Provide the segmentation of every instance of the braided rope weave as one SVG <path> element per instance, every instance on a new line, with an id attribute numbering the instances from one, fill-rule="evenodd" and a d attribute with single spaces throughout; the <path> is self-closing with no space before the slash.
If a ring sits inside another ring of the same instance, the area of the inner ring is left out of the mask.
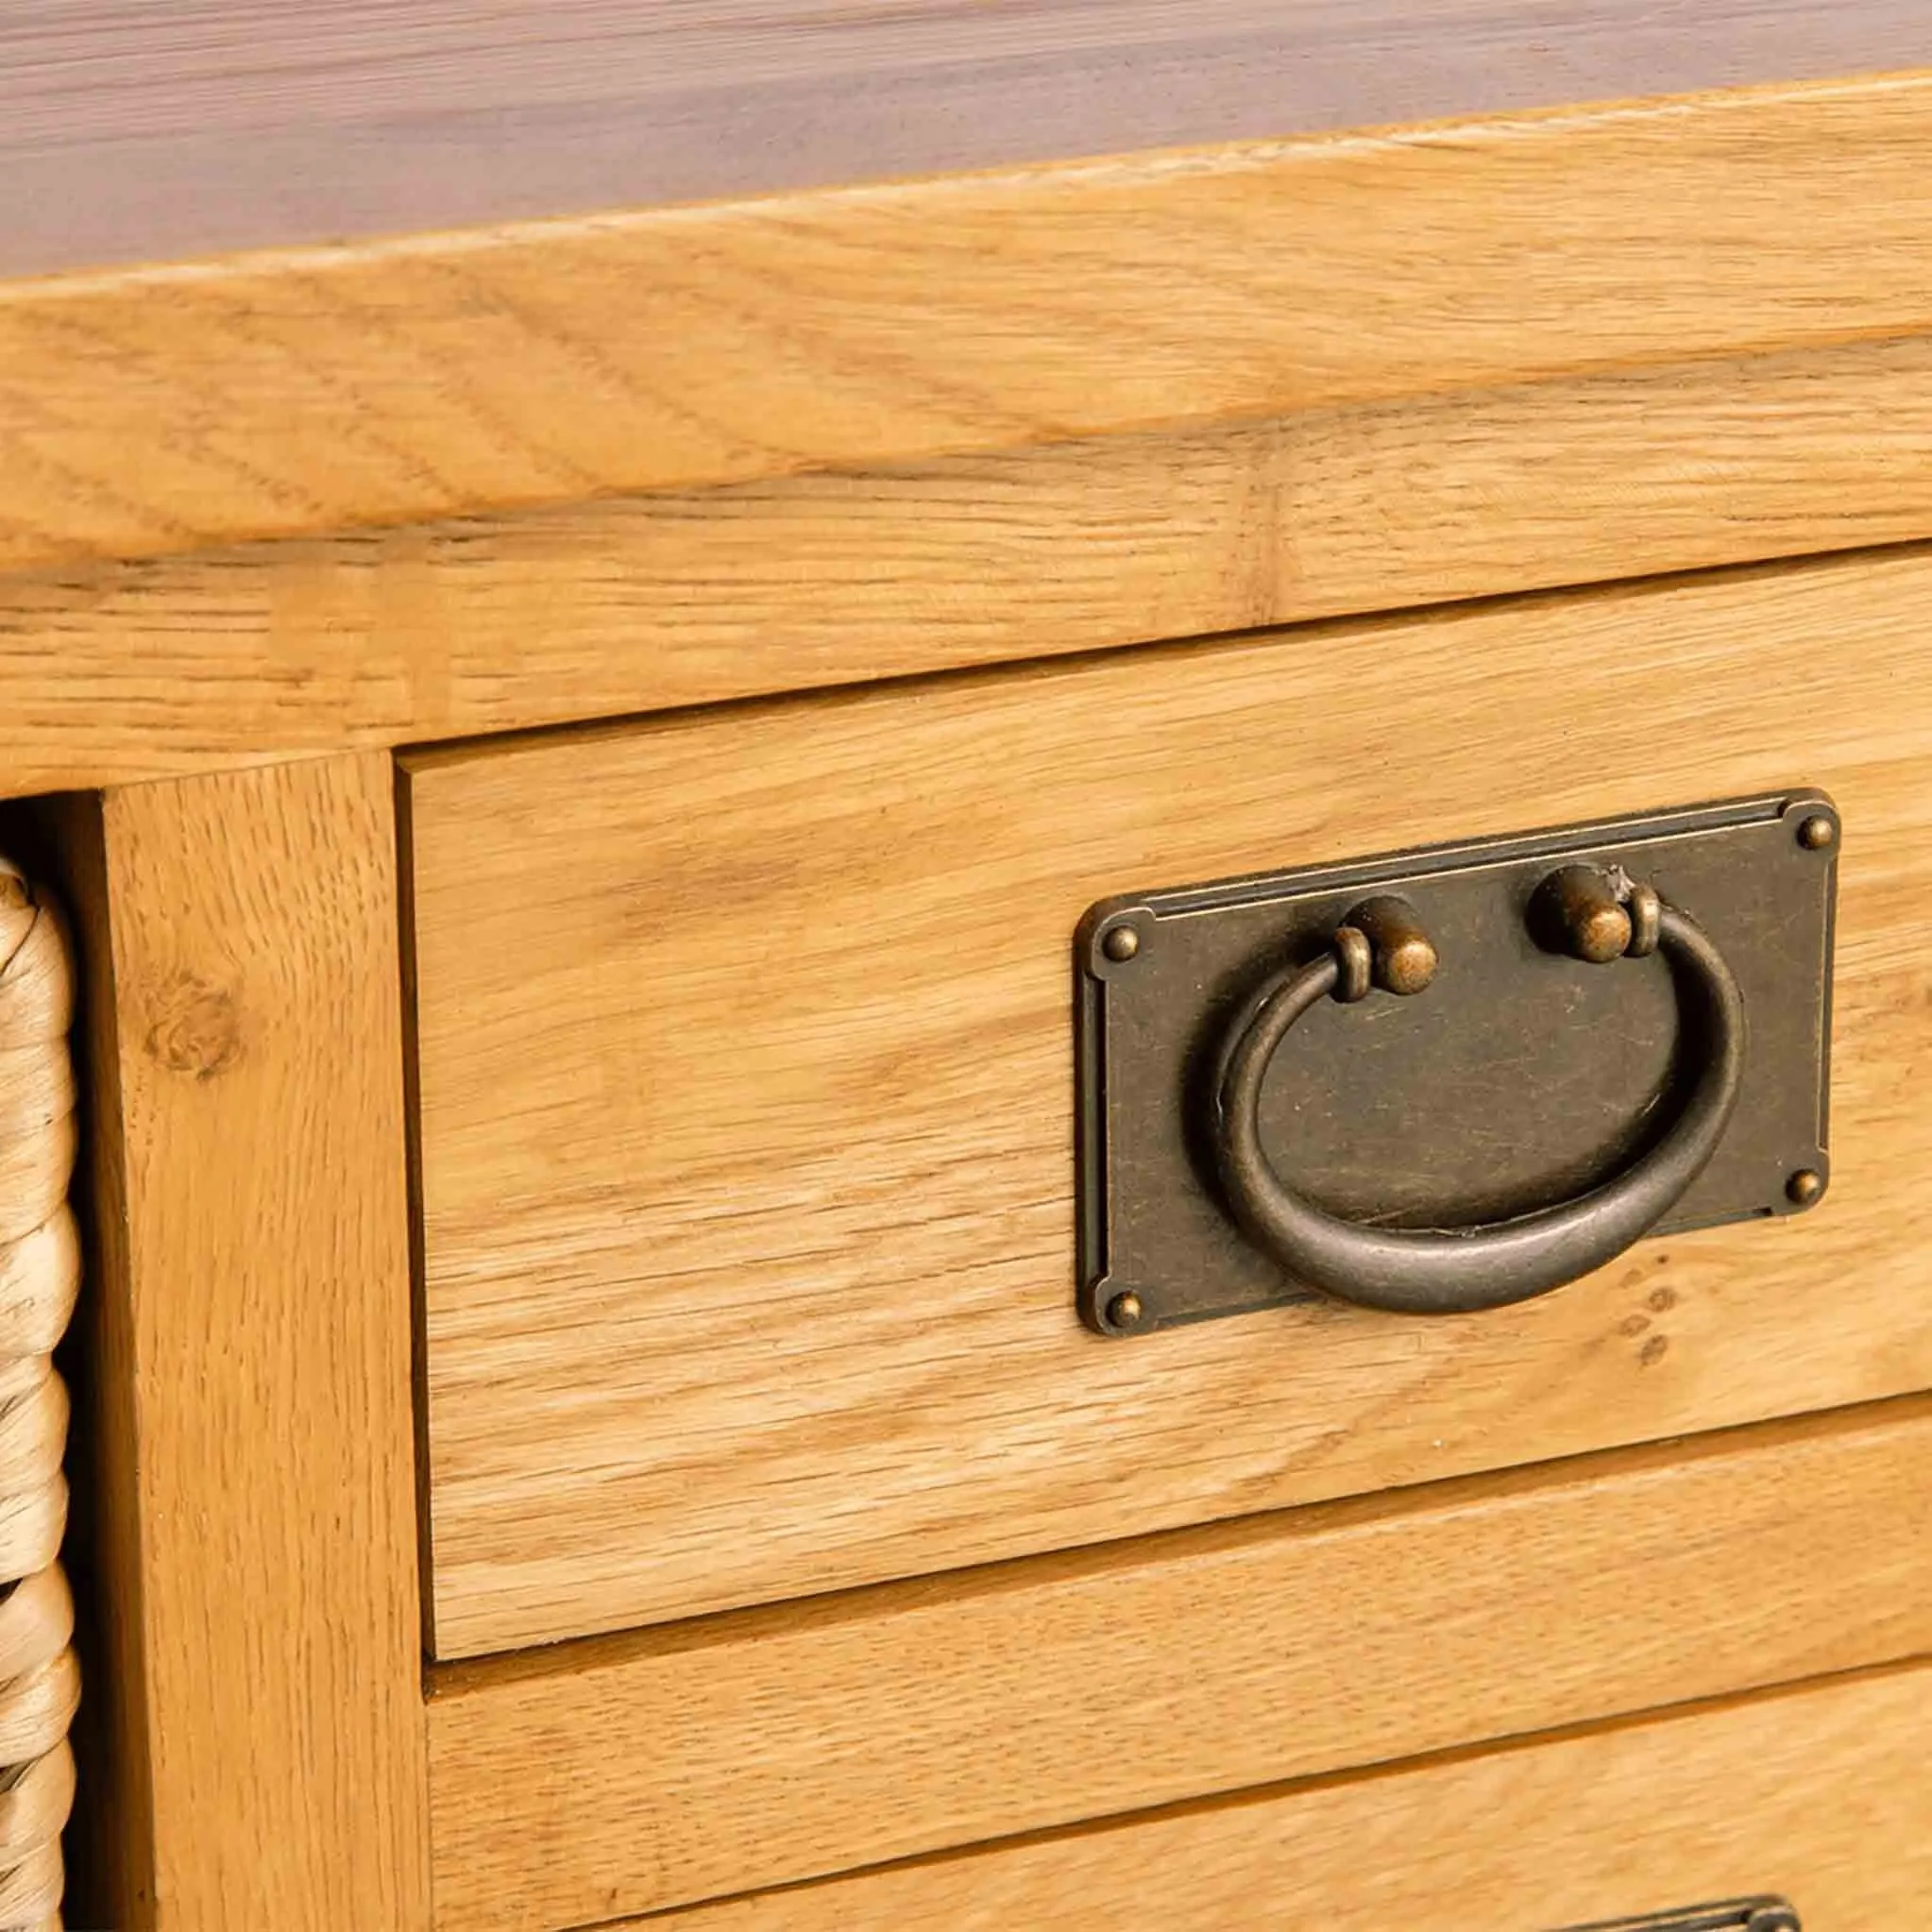
<path id="1" fill-rule="evenodd" d="M 59 911 L 36 899 L 24 875 L 0 857 L 0 1927 L 6 1932 L 58 1932 L 64 1878 L 59 1839 L 74 1800 L 75 1768 L 67 1734 L 80 1696 L 72 1599 L 58 1558 L 68 1514 L 63 1467 L 69 1398 L 50 1357 L 73 1313 L 80 1279 L 79 1239 L 67 1195 L 77 1145 L 75 1076 L 66 1040 L 74 1008 L 71 948 Z"/>

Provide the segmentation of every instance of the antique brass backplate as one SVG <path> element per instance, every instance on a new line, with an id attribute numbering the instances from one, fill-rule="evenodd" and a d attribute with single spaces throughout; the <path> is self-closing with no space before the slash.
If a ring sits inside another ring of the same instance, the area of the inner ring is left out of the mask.
<path id="1" fill-rule="evenodd" d="M 1826 1107 L 1838 813 L 1822 792 L 1796 789 L 1725 804 L 1107 899 L 1091 909 L 1076 936 L 1080 1310 L 1094 1330 L 1117 1336 L 1327 1295 L 1397 1312 L 1497 1307 L 1586 1271 L 1638 1236 L 1811 1209 L 1829 1181 Z"/>
<path id="2" fill-rule="evenodd" d="M 1803 1932 L 1798 1913 L 1785 1901 L 1771 1897 L 1759 1897 L 1607 1922 L 1571 1928 L 1568 1932 Z"/>

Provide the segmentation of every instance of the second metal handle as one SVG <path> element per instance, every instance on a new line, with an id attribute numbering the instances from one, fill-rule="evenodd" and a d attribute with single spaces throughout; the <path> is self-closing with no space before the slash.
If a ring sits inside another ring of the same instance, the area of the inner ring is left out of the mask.
<path id="1" fill-rule="evenodd" d="M 1381 899 L 1356 909 L 1322 958 L 1275 975 L 1248 1004 L 1222 1057 L 1212 1127 L 1220 1180 L 1235 1217 L 1252 1241 L 1298 1281 L 1361 1306 L 1409 1313 L 1470 1312 L 1504 1306 L 1548 1292 L 1602 1265 L 1635 1243 L 1673 1207 L 1706 1166 L 1729 1123 L 1743 1078 L 1745 1019 L 1741 992 L 1720 952 L 1693 921 L 1648 890 L 1583 866 L 1553 873 L 1537 898 L 1557 923 L 1566 949 L 1592 964 L 1656 951 L 1670 960 L 1703 1054 L 1675 1121 L 1652 1147 L 1612 1178 L 1585 1193 L 1505 1221 L 1466 1228 L 1415 1229 L 1373 1226 L 1334 1217 L 1294 1190 L 1277 1173 L 1261 1143 L 1262 1089 L 1278 1051 L 1297 1021 L 1323 998 L 1360 999 L 1373 983 L 1397 993 L 1421 991 L 1434 969 L 1434 952 L 1406 904 Z"/>

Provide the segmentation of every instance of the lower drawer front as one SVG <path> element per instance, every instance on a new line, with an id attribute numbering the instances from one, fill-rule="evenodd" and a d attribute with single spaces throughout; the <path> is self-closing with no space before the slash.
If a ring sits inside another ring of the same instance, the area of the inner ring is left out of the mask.
<path id="1" fill-rule="evenodd" d="M 1584 594 L 678 717 L 565 738 L 426 755 L 409 774 L 420 1077 L 428 1459 L 436 1652 L 462 1656 L 1932 1387 L 1923 1250 L 1932 1114 L 1916 1097 L 1932 1064 L 1932 681 L 1924 674 L 1932 556 L 1911 554 Z M 1106 894 L 1797 786 L 1822 787 L 1842 809 L 1829 1195 L 1812 1214 L 1652 1241 L 1560 1295 L 1476 1316 L 1430 1321 L 1310 1304 L 1119 1342 L 1089 1334 L 1076 1317 L 1072 935 L 1086 907 Z"/>
<path id="2" fill-rule="evenodd" d="M 438 1670 L 428 1713 L 437 1932 L 550 1932 L 1035 1830 L 1932 1653 L 1932 1397 L 1221 1525 Z"/>
<path id="3" fill-rule="evenodd" d="M 1746 1894 L 1777 1892 L 1799 1910 L 1804 1932 L 1924 1932 L 1932 1908 L 1932 1668 L 1821 1685 L 1562 1738 L 1235 1801 L 718 1905 L 652 1923 L 685 1932 L 998 1932 L 1050 1925 L 1058 1932 L 1275 1932 L 1293 1925 L 1329 1932 L 1544 1932 Z"/>

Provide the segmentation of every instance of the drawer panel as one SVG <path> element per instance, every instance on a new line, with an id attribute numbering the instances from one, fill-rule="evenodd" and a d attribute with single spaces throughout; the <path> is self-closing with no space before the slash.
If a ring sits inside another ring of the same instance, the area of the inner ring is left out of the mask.
<path id="1" fill-rule="evenodd" d="M 1432 1932 L 1546 1932 L 1641 1910 L 1778 1890 L 1800 1911 L 1805 1932 L 1922 1932 L 1932 1890 L 1932 1783 L 1924 1744 L 1932 1724 L 1932 1671 L 1919 1667 L 1416 1768 L 1332 1783 L 725 1903 L 651 1922 L 668 1932 L 998 1932 L 1049 1924 L 1063 1932 L 1182 1927 L 1200 1932 L 1307 1925 L 1340 1932 L 1426 1926 Z"/>
<path id="2" fill-rule="evenodd" d="M 424 756 L 407 773 L 413 844 L 431 1512 L 437 1650 L 456 1656 L 1906 1391 L 1932 1382 L 1919 1231 L 1932 1168 L 1932 1113 L 1910 1099 L 1932 1059 L 1932 681 L 1922 675 L 1932 558 L 1913 552 L 1545 599 L 664 719 L 636 727 Z M 1814 1215 L 1649 1243 L 1590 1282 L 1513 1310 L 1435 1323 L 1309 1305 L 1125 1344 L 1096 1340 L 1075 1318 L 1070 936 L 1085 907 L 1110 892 L 1802 784 L 1830 790 L 1843 812 L 1831 1195 Z"/>
<path id="3" fill-rule="evenodd" d="M 1932 1398 L 1913 1398 L 1845 1416 L 1816 1417 L 1198 1529 L 519 1655 L 444 1668 L 434 1677 L 429 1719 L 433 1888 L 442 1932 L 541 1932 L 1202 1795 L 1614 1716 L 1932 1652 Z"/>

